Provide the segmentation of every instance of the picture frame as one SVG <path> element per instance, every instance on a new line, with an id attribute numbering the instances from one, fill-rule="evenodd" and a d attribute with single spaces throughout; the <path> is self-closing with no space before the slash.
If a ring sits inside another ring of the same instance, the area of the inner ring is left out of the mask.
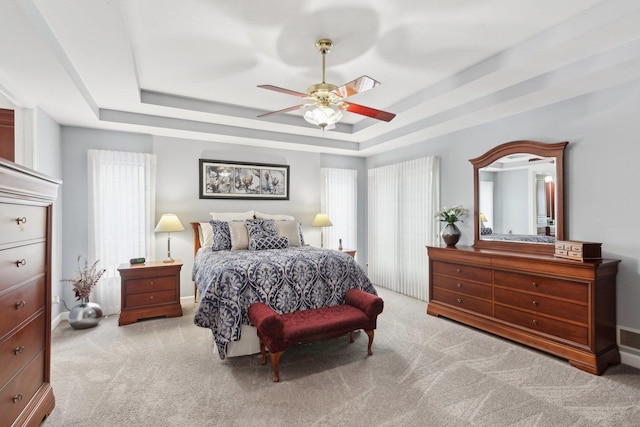
<path id="1" fill-rule="evenodd" d="M 203 159 L 199 159 L 199 199 L 242 199 L 265 200 L 289 200 L 289 165 L 264 164 Z"/>

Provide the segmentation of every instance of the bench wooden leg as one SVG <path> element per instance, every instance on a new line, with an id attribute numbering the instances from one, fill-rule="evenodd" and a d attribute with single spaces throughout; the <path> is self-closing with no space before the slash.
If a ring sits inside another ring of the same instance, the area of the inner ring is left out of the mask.
<path id="1" fill-rule="evenodd" d="M 367 330 L 365 331 L 369 338 L 368 343 L 368 355 L 372 355 L 372 345 L 374 337 L 374 330 Z"/>
<path id="2" fill-rule="evenodd" d="M 260 342 L 260 348 L 262 356 L 262 360 L 261 364 L 265 366 L 267 361 L 266 357 L 265 346 L 261 339 Z"/>
<path id="3" fill-rule="evenodd" d="M 272 367 L 274 371 L 273 382 L 279 382 L 279 361 L 284 351 L 281 351 L 273 353 L 269 352 L 270 356 Z"/>
<path id="4" fill-rule="evenodd" d="M 351 331 L 349 335 L 349 342 L 352 343 L 355 341 L 354 336 L 354 331 Z"/>

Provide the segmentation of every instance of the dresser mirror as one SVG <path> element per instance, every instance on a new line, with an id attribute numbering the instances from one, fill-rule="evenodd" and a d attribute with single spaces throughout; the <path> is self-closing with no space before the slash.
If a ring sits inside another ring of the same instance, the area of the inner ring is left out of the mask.
<path id="1" fill-rule="evenodd" d="M 474 247 L 540 253 L 554 253 L 554 240 L 564 240 L 564 195 L 563 174 L 564 152 L 567 142 L 549 143 L 530 141 L 514 141 L 497 146 L 479 157 L 470 160 L 474 168 Z"/>

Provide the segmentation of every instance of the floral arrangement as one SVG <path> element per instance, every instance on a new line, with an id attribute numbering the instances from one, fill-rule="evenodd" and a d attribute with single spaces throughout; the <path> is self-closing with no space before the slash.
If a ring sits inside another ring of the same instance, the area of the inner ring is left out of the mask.
<path id="1" fill-rule="evenodd" d="M 463 222 L 462 218 L 468 214 L 468 210 L 464 208 L 460 205 L 449 208 L 444 208 L 436 213 L 435 217 L 440 219 L 439 221 L 448 223 L 453 224 L 459 221 Z"/>
<path id="2" fill-rule="evenodd" d="M 78 300 L 88 298 L 93 288 L 95 287 L 102 276 L 106 271 L 106 269 L 98 269 L 97 266 L 100 260 L 96 260 L 89 268 L 88 260 L 85 260 L 83 268 L 81 264 L 81 256 L 79 255 L 77 259 L 78 263 L 78 270 L 74 279 L 62 279 L 61 282 L 68 282 L 73 283 L 75 294 Z"/>

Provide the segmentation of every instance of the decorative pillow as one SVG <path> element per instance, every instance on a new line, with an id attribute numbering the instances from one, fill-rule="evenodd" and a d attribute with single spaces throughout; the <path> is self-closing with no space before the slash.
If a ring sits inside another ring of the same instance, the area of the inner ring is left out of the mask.
<path id="1" fill-rule="evenodd" d="M 270 236 L 264 237 L 254 238 L 250 239 L 249 246 L 249 250 L 256 251 L 256 250 L 277 249 L 281 249 L 286 248 L 289 244 L 287 237 L 277 236 Z"/>
<path id="2" fill-rule="evenodd" d="M 245 212 L 210 212 L 211 217 L 212 215 L 212 220 L 231 221 L 243 221 L 246 219 L 254 219 L 254 210 Z"/>
<path id="3" fill-rule="evenodd" d="M 213 251 L 230 250 L 232 246 L 229 223 L 225 221 L 213 220 L 209 222 L 212 230 L 212 241 L 211 246 Z"/>
<path id="4" fill-rule="evenodd" d="M 305 246 L 306 245 L 305 242 L 302 231 L 302 225 L 299 221 L 298 223 L 299 233 L 299 238 L 301 246 Z"/>
<path id="5" fill-rule="evenodd" d="M 278 236 L 287 237 L 289 246 L 301 246 L 300 238 L 299 223 L 294 220 L 277 220 L 275 224 Z"/>
<path id="6" fill-rule="evenodd" d="M 490 227 L 482 227 L 481 231 L 481 235 L 489 235 L 493 233 L 492 228 Z"/>
<path id="7" fill-rule="evenodd" d="M 213 239 L 213 230 L 211 224 L 208 222 L 199 222 L 199 236 L 200 246 L 206 248 L 211 247 Z"/>
<path id="8" fill-rule="evenodd" d="M 296 219 L 293 216 L 289 215 L 272 214 L 260 213 L 262 212 L 255 211 L 255 217 L 258 218 L 270 219 L 279 220 L 292 220 Z"/>
<path id="9" fill-rule="evenodd" d="M 244 221 L 229 221 L 228 224 L 230 233 L 231 243 L 231 251 L 235 250 L 248 249 L 249 241 L 248 232 L 247 227 Z"/>
<path id="10" fill-rule="evenodd" d="M 260 219 L 245 220 L 246 225 L 248 230 L 249 240 L 257 238 L 276 236 L 277 232 L 274 219 L 266 219 L 258 218 Z"/>

